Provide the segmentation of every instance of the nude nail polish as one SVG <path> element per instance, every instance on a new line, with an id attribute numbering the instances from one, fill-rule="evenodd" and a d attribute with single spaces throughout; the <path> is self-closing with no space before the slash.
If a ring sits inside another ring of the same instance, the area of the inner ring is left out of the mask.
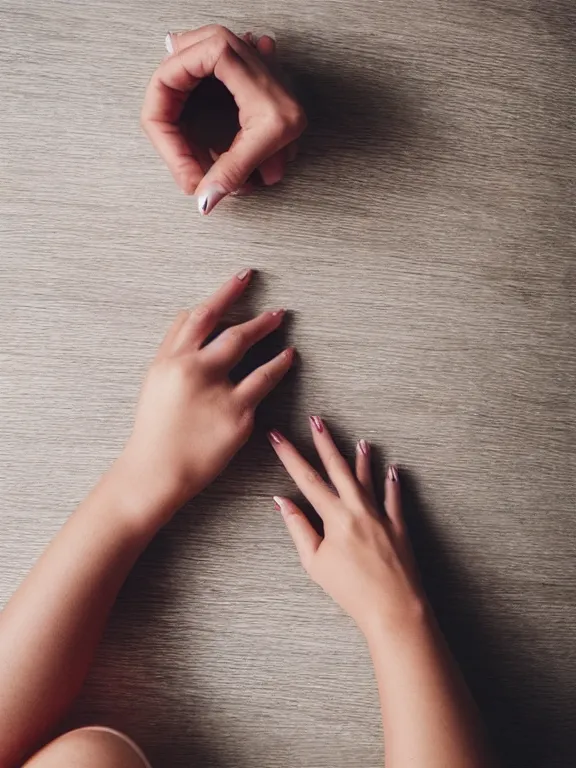
<path id="1" fill-rule="evenodd" d="M 254 32 L 250 33 L 254 42 L 257 42 L 260 38 L 265 36 L 271 38 L 276 44 L 277 40 L 277 36 L 275 32 L 269 30 L 257 28 Z"/>
<path id="2" fill-rule="evenodd" d="M 369 455 L 370 447 L 366 440 L 362 439 L 358 442 L 358 449 L 363 455 L 367 456 Z"/>
<path id="3" fill-rule="evenodd" d="M 275 508 L 277 511 L 281 511 L 282 509 L 281 500 L 278 496 L 274 496 L 273 499 Z"/>
<path id="4" fill-rule="evenodd" d="M 252 271 L 252 270 L 248 268 L 242 270 L 236 275 L 237 279 L 241 281 L 245 281 L 250 275 Z"/>
<path id="5" fill-rule="evenodd" d="M 398 482 L 399 478 L 398 473 L 396 466 L 392 465 L 388 466 L 387 477 L 390 481 L 397 482 Z"/>
<path id="6" fill-rule="evenodd" d="M 281 444 L 282 440 L 282 437 L 280 433 L 276 430 L 270 430 L 272 431 L 268 432 L 268 437 L 271 442 L 275 444 Z"/>
<path id="7" fill-rule="evenodd" d="M 283 308 L 281 309 L 275 310 L 271 312 L 271 316 L 276 318 L 285 314 L 285 310 Z"/>
<path id="8" fill-rule="evenodd" d="M 322 421 L 320 417 L 316 416 L 310 416 L 309 419 L 313 427 L 318 433 L 322 433 L 324 429 L 323 421 Z"/>
<path id="9" fill-rule="evenodd" d="M 172 39 L 172 35 L 169 31 L 165 38 L 165 45 L 166 49 L 169 54 L 173 54 L 174 52 L 174 48 Z"/>

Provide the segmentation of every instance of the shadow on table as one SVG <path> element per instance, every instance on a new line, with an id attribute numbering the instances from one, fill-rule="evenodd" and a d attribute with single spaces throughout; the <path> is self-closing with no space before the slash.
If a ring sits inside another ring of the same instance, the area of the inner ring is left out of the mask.
<path id="1" fill-rule="evenodd" d="M 527 646 L 518 642 L 512 647 L 505 644 L 497 625 L 490 626 L 488 618 L 491 613 L 483 598 L 481 589 L 475 587 L 463 568 L 456 563 L 440 541 L 421 498 L 416 480 L 408 473 L 402 475 L 405 513 L 415 552 L 426 590 L 442 629 L 479 706 L 495 752 L 506 766 L 522 768 L 540 768 L 544 766 L 567 766 L 576 764 L 576 722 L 567 723 L 567 713 L 553 711 L 538 699 L 538 691 L 545 690 L 547 684 L 539 682 L 545 673 L 545 658 L 539 668 L 535 667 Z"/>

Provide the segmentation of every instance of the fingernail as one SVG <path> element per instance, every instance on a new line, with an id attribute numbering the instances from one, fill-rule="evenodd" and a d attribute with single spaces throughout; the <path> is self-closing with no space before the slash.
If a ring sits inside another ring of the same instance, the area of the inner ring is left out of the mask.
<path id="1" fill-rule="evenodd" d="M 285 314 L 285 309 L 281 308 L 282 309 L 278 309 L 271 312 L 271 316 L 273 317 L 277 317 L 282 316 Z"/>
<path id="2" fill-rule="evenodd" d="M 390 481 L 397 482 L 398 482 L 399 478 L 398 473 L 396 466 L 392 465 L 388 466 L 387 477 Z"/>
<path id="3" fill-rule="evenodd" d="M 322 433 L 324 429 L 324 426 L 322 421 L 320 417 L 316 416 L 310 416 L 309 419 L 311 423 L 314 428 L 318 433 Z"/>
<path id="4" fill-rule="evenodd" d="M 208 151 L 213 162 L 215 162 L 219 159 L 220 155 L 220 154 L 213 149 L 209 147 Z"/>
<path id="5" fill-rule="evenodd" d="M 295 348 L 293 347 L 289 347 L 283 351 L 282 354 L 285 358 L 293 358 L 295 354 Z"/>
<path id="6" fill-rule="evenodd" d="M 280 497 L 274 495 L 273 499 L 275 508 L 278 512 L 282 510 L 282 506 Z"/>
<path id="7" fill-rule="evenodd" d="M 263 30 L 259 30 L 255 33 L 250 33 L 255 43 L 263 37 L 267 37 L 271 38 L 275 42 L 277 42 L 277 37 L 276 33 L 272 31 Z"/>
<path id="8" fill-rule="evenodd" d="M 248 268 L 249 269 L 244 269 L 239 272 L 236 276 L 238 280 L 243 281 L 245 281 L 248 277 L 251 274 L 252 270 Z"/>
<path id="9" fill-rule="evenodd" d="M 212 184 L 204 190 L 200 196 L 198 196 L 198 209 L 201 215 L 208 215 L 213 209 L 228 193 L 220 184 Z"/>
<path id="10" fill-rule="evenodd" d="M 282 440 L 282 436 L 277 430 L 273 430 L 269 432 L 268 433 L 268 437 L 271 442 L 275 444 L 281 444 Z"/>
<path id="11" fill-rule="evenodd" d="M 172 38 L 172 33 L 168 32 L 165 38 L 165 47 L 169 54 L 173 54 L 174 52 L 174 48 Z"/>
<path id="12" fill-rule="evenodd" d="M 366 440 L 362 439 L 358 442 L 358 449 L 363 455 L 368 456 L 370 449 L 370 447 Z"/>

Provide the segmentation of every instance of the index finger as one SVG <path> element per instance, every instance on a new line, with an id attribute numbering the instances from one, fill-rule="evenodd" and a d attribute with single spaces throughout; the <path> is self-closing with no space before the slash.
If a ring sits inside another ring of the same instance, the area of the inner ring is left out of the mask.
<path id="1" fill-rule="evenodd" d="M 249 283 L 254 270 L 244 269 L 224 284 L 208 299 L 199 305 L 190 312 L 188 319 L 180 328 L 173 342 L 175 351 L 179 351 L 184 346 L 201 347 L 205 340 L 216 327 L 221 319 L 239 298 Z"/>
<path id="2" fill-rule="evenodd" d="M 218 75 L 235 97 L 240 89 L 248 98 L 253 99 L 257 89 L 245 63 L 238 54 L 235 47 L 247 46 L 231 34 L 213 34 L 213 28 L 209 27 L 194 33 L 194 42 L 177 53 L 164 59 L 153 75 L 147 88 L 141 114 L 141 126 L 172 173 L 179 186 L 188 194 L 193 193 L 204 175 L 202 167 L 183 134 L 178 123 L 189 95 L 203 79 L 214 73 L 218 64 L 219 70 Z"/>
<path id="3" fill-rule="evenodd" d="M 338 498 L 314 469 L 300 454 L 292 444 L 276 429 L 267 434 L 271 444 L 283 465 L 298 487 L 320 516 L 324 520 L 329 511 L 330 506 L 336 502 Z"/>

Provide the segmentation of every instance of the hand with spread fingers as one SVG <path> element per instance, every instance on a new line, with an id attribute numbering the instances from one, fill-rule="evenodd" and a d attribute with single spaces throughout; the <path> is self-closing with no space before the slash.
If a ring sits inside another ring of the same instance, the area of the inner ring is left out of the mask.
<path id="1" fill-rule="evenodd" d="M 324 526 L 324 537 L 320 536 L 300 509 L 288 498 L 275 497 L 275 502 L 281 512 L 298 551 L 303 566 L 313 580 L 321 586 L 355 621 L 365 633 L 373 623 L 383 620 L 394 625 L 411 609 L 420 610 L 424 601 L 403 517 L 398 469 L 392 465 L 387 470 L 385 484 L 385 510 L 378 509 L 372 478 L 370 445 L 363 439 L 357 445 L 355 474 L 339 452 L 323 420 L 313 415 L 310 421 L 315 446 L 331 482 L 331 488 L 285 437 L 275 430 L 269 433 L 269 439 L 279 458 L 297 486 L 321 518 Z"/>
<path id="2" fill-rule="evenodd" d="M 151 500 L 164 502 L 154 508 L 165 509 L 170 517 L 176 507 L 201 491 L 219 474 L 252 433 L 255 408 L 286 374 L 293 362 L 293 350 L 288 348 L 234 385 L 227 375 L 241 360 L 250 347 L 278 328 L 284 317 L 284 310 L 268 311 L 244 323 L 226 329 L 210 342 L 206 342 L 222 318 L 250 283 L 251 270 L 244 270 L 226 283 L 209 299 L 192 311 L 181 312 L 169 330 L 149 371 L 142 389 L 133 431 L 119 463 L 134 487 L 141 488 Z"/>
<path id="3" fill-rule="evenodd" d="M 249 177 L 257 169 L 264 185 L 276 184 L 283 177 L 286 162 L 295 152 L 295 142 L 306 127 L 306 119 L 303 109 L 274 73 L 275 41 L 267 35 L 257 38 L 249 33 L 241 37 L 220 25 L 209 25 L 193 31 L 168 34 L 166 44 L 169 54 L 154 73 L 147 88 L 141 116 L 142 127 L 172 173 L 177 184 L 187 194 L 196 194 L 200 214 L 208 215 L 225 196 L 245 190 Z M 215 77 L 227 88 L 237 104 L 239 129 L 230 147 L 221 153 L 196 145 L 184 131 L 180 121 L 188 97 L 203 79 Z"/>
<path id="4" fill-rule="evenodd" d="M 301 510 L 288 498 L 275 497 L 275 502 L 285 521 L 306 571 L 355 621 L 365 637 L 371 654 L 379 690 L 386 751 L 386 765 L 390 768 L 486 768 L 493 766 L 475 704 L 452 658 L 420 583 L 403 516 L 398 469 L 392 465 L 387 470 L 385 484 L 385 510 L 380 510 L 376 502 L 371 471 L 369 445 L 362 439 L 357 445 L 355 474 L 337 449 L 324 422 L 316 415 L 310 418 L 315 446 L 331 483 L 330 487 L 286 438 L 276 430 L 269 433 L 270 442 L 282 463 L 300 490 L 323 520 L 324 536 L 318 533 Z"/>

